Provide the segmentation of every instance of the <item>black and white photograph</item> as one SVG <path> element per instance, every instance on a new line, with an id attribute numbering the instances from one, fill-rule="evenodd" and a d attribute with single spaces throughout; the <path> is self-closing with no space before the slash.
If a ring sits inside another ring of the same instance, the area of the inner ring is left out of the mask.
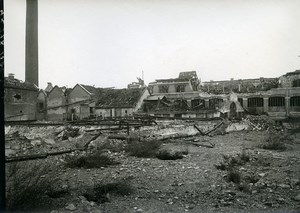
<path id="1" fill-rule="evenodd" d="M 1 12 L 1 106 L 0 184 L 0 212 L 103 213 L 220 213 L 261 213 L 300 212 L 300 0 L 64 0 L 3 0 Z"/>

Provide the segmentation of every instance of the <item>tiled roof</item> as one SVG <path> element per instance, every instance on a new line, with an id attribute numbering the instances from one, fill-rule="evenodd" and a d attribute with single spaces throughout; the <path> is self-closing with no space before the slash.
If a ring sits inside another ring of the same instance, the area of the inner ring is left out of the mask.
<path id="1" fill-rule="evenodd" d="M 135 107 L 138 101 L 145 90 L 147 88 L 142 88 L 122 89 L 115 89 L 97 88 L 98 92 L 97 97 L 97 102 L 96 107 L 99 108 L 130 108 Z"/>
<path id="2" fill-rule="evenodd" d="M 293 72 L 289 72 L 282 76 L 288 77 L 287 76 L 295 75 L 299 75 L 300 74 L 300 70 L 297 70 Z"/>
<path id="3" fill-rule="evenodd" d="M 80 86 L 81 86 L 90 93 L 96 95 L 97 93 L 97 89 L 93 86 L 86 85 L 80 84 Z"/>

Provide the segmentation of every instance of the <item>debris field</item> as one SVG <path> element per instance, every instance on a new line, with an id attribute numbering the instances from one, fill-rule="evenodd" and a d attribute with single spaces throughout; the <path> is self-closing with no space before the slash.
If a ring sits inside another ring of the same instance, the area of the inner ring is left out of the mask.
<path id="1" fill-rule="evenodd" d="M 157 125 L 126 129 L 118 129 L 118 125 L 112 126 L 78 125 L 50 125 L 39 126 L 13 125 L 5 127 L 6 140 L 5 144 L 7 159 L 6 169 L 8 206 L 10 210 L 57 212 L 250 212 L 292 212 L 300 209 L 300 131 L 291 131 L 283 126 L 277 126 L 265 116 L 249 116 L 240 121 L 217 120 L 205 121 L 185 121 L 181 120 L 157 121 Z M 30 200 L 27 195 L 33 189 L 39 200 Z"/>

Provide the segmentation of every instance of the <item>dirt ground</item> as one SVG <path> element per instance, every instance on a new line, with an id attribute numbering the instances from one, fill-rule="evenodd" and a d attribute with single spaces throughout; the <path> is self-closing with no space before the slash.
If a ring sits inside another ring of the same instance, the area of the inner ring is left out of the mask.
<path id="1" fill-rule="evenodd" d="M 158 139 L 167 135 L 177 134 L 181 131 L 191 136 L 184 138 L 164 140 L 162 146 L 169 149 L 184 149 L 189 151 L 182 159 L 172 160 L 161 160 L 157 158 L 141 158 L 130 156 L 124 151 L 113 152 L 108 150 L 109 155 L 118 160 L 120 164 L 97 168 L 69 168 L 65 166 L 65 155 L 51 156 L 44 160 L 34 160 L 34 162 L 49 162 L 55 165 L 55 170 L 42 176 L 52 178 L 54 173 L 58 181 L 55 187 L 68 189 L 68 193 L 53 198 L 49 197 L 48 205 L 41 204 L 37 210 L 45 212 L 176 212 L 296 212 L 300 210 L 300 133 L 288 133 L 289 139 L 285 142 L 286 150 L 281 151 L 262 149 L 261 144 L 265 141 L 268 130 L 255 131 L 249 130 L 230 132 L 223 135 L 206 136 L 194 135 L 198 132 L 192 128 L 192 123 L 167 124 L 163 123 L 156 127 L 143 127 L 139 130 L 131 130 L 131 134 L 146 138 Z M 111 183 L 122 180 L 126 185 L 122 187 L 129 192 L 125 194 L 112 192 L 106 192 L 104 202 L 96 202 L 88 199 L 85 194 L 86 190 L 97 184 Z M 33 136 L 26 143 L 31 144 L 32 148 L 16 147 L 20 149 L 12 154 L 20 153 L 51 151 L 73 146 L 77 139 L 70 138 L 66 141 L 61 139 L 54 138 L 55 144 L 43 144 L 35 145 Z M 234 167 L 239 176 L 239 181 L 229 181 L 230 170 L 216 169 L 225 160 L 224 155 L 234 157 L 244 155 L 249 158 Z M 6 132 L 9 139 L 6 143 L 8 149 L 15 147 L 18 140 L 11 140 L 16 131 L 17 127 L 9 127 Z M 107 132 L 97 139 L 91 146 L 106 140 L 111 133 Z M 197 123 L 198 127 L 206 130 L 215 123 Z M 194 145 L 196 144 L 215 144 L 213 148 Z M 47 127 L 49 132 L 56 131 L 58 127 Z M 126 142 L 119 140 L 111 140 L 111 142 L 122 144 Z M 19 129 L 19 135 L 26 135 L 24 130 Z M 86 136 L 94 133 L 85 133 Z M 8 167 L 13 163 L 8 163 Z"/>

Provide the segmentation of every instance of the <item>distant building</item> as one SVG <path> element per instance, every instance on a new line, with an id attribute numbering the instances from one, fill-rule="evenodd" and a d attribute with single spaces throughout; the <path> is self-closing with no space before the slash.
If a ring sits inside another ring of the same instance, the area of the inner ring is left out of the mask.
<path id="1" fill-rule="evenodd" d="M 278 88 L 278 78 L 264 78 L 260 77 L 262 78 L 252 79 L 245 79 L 233 80 L 235 79 L 220 81 L 215 81 L 203 82 L 201 87 L 201 91 L 206 92 L 212 94 L 228 94 L 232 92 L 239 93 L 253 93 L 261 91 L 265 91 L 269 90 L 273 88 Z"/>
<path id="2" fill-rule="evenodd" d="M 67 97 L 68 93 L 70 90 L 65 87 L 62 87 L 54 86 L 47 96 L 47 120 L 54 121 L 61 121 L 66 120 L 67 109 L 66 107 L 67 101 Z"/>
<path id="3" fill-rule="evenodd" d="M 96 113 L 97 117 L 104 118 L 128 117 L 133 116 L 142 106 L 143 102 L 149 95 L 149 91 L 145 88 L 122 89 L 104 89 L 98 88 L 98 93 L 96 107 Z"/>
<path id="4" fill-rule="evenodd" d="M 27 82 L 23 82 L 15 78 L 14 79 L 14 74 L 9 74 L 9 76 L 4 78 L 4 105 L 5 121 L 9 121 L 32 120 L 36 120 L 37 106 L 37 96 L 39 89 L 33 83 Z"/>
<path id="5" fill-rule="evenodd" d="M 70 120 L 78 120 L 92 118 L 95 116 L 95 105 L 96 99 L 98 92 L 96 88 L 92 86 L 80 84 L 76 84 L 73 88 L 68 95 L 67 112 L 67 119 Z"/>
<path id="6" fill-rule="evenodd" d="M 130 89 L 136 88 L 140 88 L 145 87 L 144 79 L 143 81 L 142 79 L 138 77 L 137 80 L 138 78 L 138 82 L 133 82 L 130 84 L 128 84 L 127 88 Z"/>

